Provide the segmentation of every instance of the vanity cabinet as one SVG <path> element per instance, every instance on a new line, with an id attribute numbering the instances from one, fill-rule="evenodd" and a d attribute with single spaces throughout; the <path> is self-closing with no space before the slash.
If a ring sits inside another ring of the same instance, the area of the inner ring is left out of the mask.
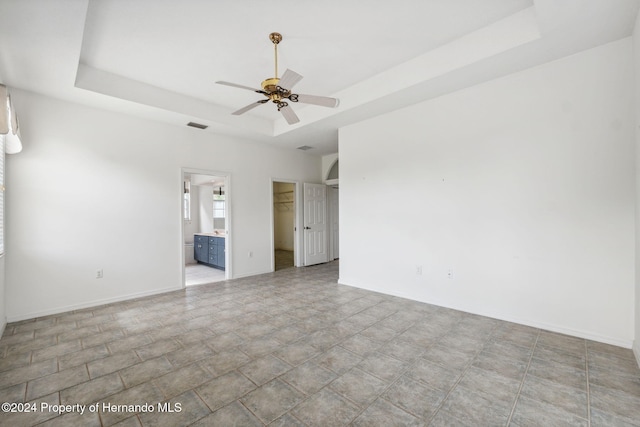
<path id="1" fill-rule="evenodd" d="M 197 262 L 201 262 L 208 263 L 209 257 L 209 237 L 201 235 L 194 235 L 194 257 Z"/>
<path id="2" fill-rule="evenodd" d="M 209 263 L 214 266 L 221 269 L 225 269 L 225 238 L 219 237 L 209 237 Z"/>
<path id="3" fill-rule="evenodd" d="M 206 264 L 213 267 L 224 270 L 225 268 L 225 238 L 223 237 L 200 235 L 194 235 L 194 257 L 197 262 Z"/>

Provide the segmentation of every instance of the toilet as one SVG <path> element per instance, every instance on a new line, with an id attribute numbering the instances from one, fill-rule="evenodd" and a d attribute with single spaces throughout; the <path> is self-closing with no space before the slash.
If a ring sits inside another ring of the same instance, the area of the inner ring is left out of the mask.
<path id="1" fill-rule="evenodd" d="M 184 254 L 185 264 L 188 265 L 192 264 L 196 264 L 196 262 L 194 256 L 194 243 L 192 242 L 185 242 L 184 247 Z"/>

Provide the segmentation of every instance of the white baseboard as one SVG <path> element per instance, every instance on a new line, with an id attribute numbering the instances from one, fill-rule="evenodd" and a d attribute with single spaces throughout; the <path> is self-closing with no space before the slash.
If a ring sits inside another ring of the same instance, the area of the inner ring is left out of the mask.
<path id="1" fill-rule="evenodd" d="M 37 312 L 28 313 L 14 316 L 8 316 L 7 320 L 9 323 L 41 317 L 64 313 L 71 311 L 82 309 L 95 307 L 107 304 L 129 300 L 147 296 L 165 293 L 183 289 L 182 285 L 178 287 L 167 288 L 124 295 L 116 297 L 101 299 L 73 305 L 59 307 Z"/>
<path id="2" fill-rule="evenodd" d="M 416 301 L 473 314 L 532 327 L 553 332 L 604 343 L 629 349 L 632 349 L 633 341 L 629 340 L 623 340 L 598 334 L 593 332 L 568 328 L 561 325 L 549 324 L 528 319 L 522 319 L 500 313 L 493 312 L 486 310 L 478 310 L 472 307 L 457 306 L 441 301 L 429 301 L 417 300 L 400 292 L 384 292 L 376 289 L 372 289 L 349 284 L 339 279 L 339 284 L 377 292 Z M 637 358 L 640 353 L 640 349 L 634 350 Z"/>
<path id="3" fill-rule="evenodd" d="M 260 275 L 266 274 L 273 273 L 273 271 L 269 270 L 266 271 L 252 272 L 235 275 L 234 275 L 232 279 L 236 279 L 243 278 Z"/>
<path id="4" fill-rule="evenodd" d="M 138 298 L 148 296 L 185 289 L 183 286 L 167 288 L 143 292 L 124 295 L 116 297 L 90 301 L 83 303 L 59 307 L 41 311 L 12 316 L 8 316 L 6 320 L 8 323 L 31 319 L 58 314 L 81 309 L 90 308 L 111 303 L 129 300 Z M 233 277 L 233 279 L 247 277 L 264 274 L 273 273 L 270 271 L 262 271 L 243 274 Z"/>
<path id="5" fill-rule="evenodd" d="M 640 367 L 640 340 L 636 340 L 634 341 L 633 350 L 638 366 Z"/>
<path id="6" fill-rule="evenodd" d="M 0 337 L 2 337 L 7 324 L 7 319 L 5 318 L 4 317 L 1 321 L 2 324 L 0 326 Z"/>

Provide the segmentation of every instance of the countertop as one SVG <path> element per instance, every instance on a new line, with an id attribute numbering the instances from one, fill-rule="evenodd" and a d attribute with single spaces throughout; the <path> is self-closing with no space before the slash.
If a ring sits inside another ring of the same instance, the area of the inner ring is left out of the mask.
<path id="1" fill-rule="evenodd" d="M 215 237 L 226 238 L 226 235 L 221 233 L 217 233 L 213 232 L 215 233 L 194 233 L 194 235 L 197 235 Z"/>

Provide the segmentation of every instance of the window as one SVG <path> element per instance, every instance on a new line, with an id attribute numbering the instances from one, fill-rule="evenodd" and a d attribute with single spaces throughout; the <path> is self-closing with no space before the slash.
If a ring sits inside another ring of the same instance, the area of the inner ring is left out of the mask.
<path id="1" fill-rule="evenodd" d="M 183 183 L 183 219 L 187 221 L 191 221 L 191 212 L 190 189 L 190 181 L 186 179 Z"/>
<path id="2" fill-rule="evenodd" d="M 225 218 L 225 195 L 223 191 L 222 187 L 219 187 L 218 192 L 214 191 L 213 198 L 213 218 Z"/>

